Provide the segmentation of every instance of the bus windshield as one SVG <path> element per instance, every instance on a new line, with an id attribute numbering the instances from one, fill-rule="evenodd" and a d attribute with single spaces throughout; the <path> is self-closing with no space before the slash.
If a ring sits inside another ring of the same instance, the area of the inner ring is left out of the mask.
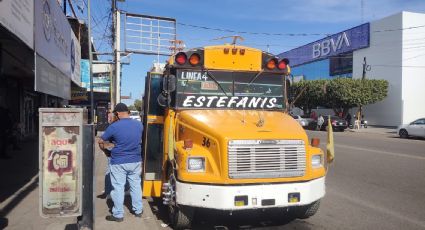
<path id="1" fill-rule="evenodd" d="M 245 72 L 213 71 L 178 70 L 177 75 L 176 104 L 178 108 L 197 108 L 256 109 L 279 110 L 284 109 L 284 96 L 283 77 L 281 74 L 271 73 Z"/>

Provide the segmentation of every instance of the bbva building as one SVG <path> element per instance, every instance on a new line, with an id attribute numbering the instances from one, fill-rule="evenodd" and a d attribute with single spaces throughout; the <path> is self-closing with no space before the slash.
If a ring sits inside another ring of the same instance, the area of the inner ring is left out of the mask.
<path id="1" fill-rule="evenodd" d="M 289 58 L 292 65 L 292 73 L 295 81 L 303 80 L 330 79 L 337 77 L 362 78 L 365 62 L 366 78 L 371 79 L 386 79 L 389 83 L 388 96 L 382 101 L 372 105 L 364 106 L 365 117 L 371 125 L 390 126 L 396 126 L 403 123 L 408 123 L 418 118 L 425 117 L 425 14 L 408 12 L 401 12 L 382 19 L 363 24 L 294 49 L 282 53 L 277 56 Z"/>

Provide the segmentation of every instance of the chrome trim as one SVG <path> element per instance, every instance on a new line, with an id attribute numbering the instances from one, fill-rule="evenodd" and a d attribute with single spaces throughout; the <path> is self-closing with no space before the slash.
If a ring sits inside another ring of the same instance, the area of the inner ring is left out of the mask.
<path id="1" fill-rule="evenodd" d="M 296 177 L 305 175 L 306 163 L 306 154 L 304 141 L 300 140 L 230 140 L 228 143 L 228 160 L 229 178 L 263 178 L 286 177 Z"/>

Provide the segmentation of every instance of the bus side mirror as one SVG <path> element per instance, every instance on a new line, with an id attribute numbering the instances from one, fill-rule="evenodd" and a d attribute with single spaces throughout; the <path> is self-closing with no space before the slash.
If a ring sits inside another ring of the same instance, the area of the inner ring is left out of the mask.
<path id="1" fill-rule="evenodd" d="M 163 84 L 162 89 L 163 87 L 163 91 L 167 91 L 168 93 L 172 92 L 176 90 L 176 79 L 175 75 L 171 75 L 171 74 L 169 75 L 164 75 Z"/>
<path id="2" fill-rule="evenodd" d="M 165 91 L 162 91 L 161 94 L 158 95 L 157 100 L 158 104 L 162 107 L 166 107 L 168 106 L 170 101 L 171 101 L 171 98 L 169 93 Z"/>
<path id="3" fill-rule="evenodd" d="M 168 75 L 168 92 L 174 92 L 176 89 L 176 79 L 175 75 Z"/>

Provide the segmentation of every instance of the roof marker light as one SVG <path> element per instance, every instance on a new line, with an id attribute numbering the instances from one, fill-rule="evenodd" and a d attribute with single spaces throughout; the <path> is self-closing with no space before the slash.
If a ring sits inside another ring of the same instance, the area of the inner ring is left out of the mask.
<path id="1" fill-rule="evenodd" d="M 186 62 L 187 61 L 187 57 L 185 53 L 181 52 L 177 54 L 176 53 L 175 59 L 176 63 L 180 65 L 184 65 Z"/>

